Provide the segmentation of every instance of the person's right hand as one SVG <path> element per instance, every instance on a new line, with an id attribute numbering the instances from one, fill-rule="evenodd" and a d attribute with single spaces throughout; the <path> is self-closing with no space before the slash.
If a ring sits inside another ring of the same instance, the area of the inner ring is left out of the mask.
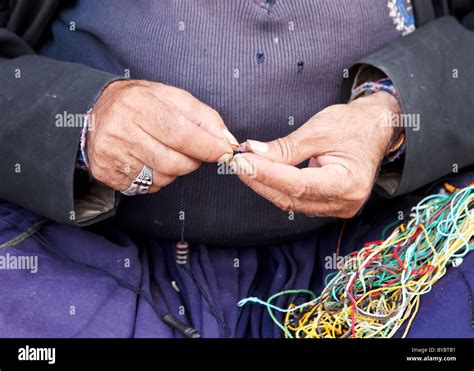
<path id="1" fill-rule="evenodd" d="M 155 192 L 174 181 L 176 177 L 187 174 L 197 169 L 202 162 L 228 162 L 232 157 L 233 151 L 239 144 L 228 130 L 219 114 L 186 91 L 159 83 L 137 80 L 124 80 L 111 83 L 105 88 L 92 110 L 93 124 L 88 133 L 87 144 L 87 154 L 91 173 L 95 179 L 119 191 L 127 190 L 145 165 L 153 170 L 153 184 L 148 192 Z"/>

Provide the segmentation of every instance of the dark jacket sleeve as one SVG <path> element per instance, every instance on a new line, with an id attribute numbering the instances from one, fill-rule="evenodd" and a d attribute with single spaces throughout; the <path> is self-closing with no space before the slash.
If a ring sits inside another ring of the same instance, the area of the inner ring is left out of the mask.
<path id="1" fill-rule="evenodd" d="M 343 82 L 342 99 L 347 101 L 356 71 L 362 65 L 372 66 L 384 72 L 393 82 L 398 91 L 403 113 L 407 114 L 405 123 L 410 123 L 409 119 L 418 121 L 411 121 L 413 125 L 405 128 L 407 144 L 405 156 L 398 187 L 390 196 L 395 196 L 412 191 L 458 169 L 474 164 L 474 33 L 452 16 L 446 16 L 430 21 L 412 33 L 395 41 L 377 52 L 363 59 L 351 68 L 350 78 Z M 473 16 L 468 13 L 467 17 Z"/>
<path id="2" fill-rule="evenodd" d="M 54 11 L 57 1 L 18 1 L 0 0 L 0 198 L 4 199 L 59 222 L 76 223 L 75 200 L 74 196 L 75 166 L 80 138 L 81 126 L 67 127 L 58 124 L 58 114 L 84 115 L 91 106 L 94 98 L 115 76 L 80 65 L 62 62 L 35 55 L 33 44 L 46 26 Z M 106 213 L 99 218 L 107 217 Z"/>

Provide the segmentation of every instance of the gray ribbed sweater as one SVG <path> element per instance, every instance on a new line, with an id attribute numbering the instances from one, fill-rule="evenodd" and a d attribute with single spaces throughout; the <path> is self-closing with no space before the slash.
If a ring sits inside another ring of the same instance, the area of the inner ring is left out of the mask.
<path id="1" fill-rule="evenodd" d="M 59 19 L 52 24 L 53 38 L 42 48 L 41 53 L 58 59 L 82 63 L 120 75 L 129 70 L 130 77 L 158 81 L 185 89 L 220 113 L 228 127 L 240 141 L 250 138 L 265 141 L 287 135 L 324 107 L 336 103 L 344 70 L 359 58 L 376 50 L 401 35 L 394 25 L 385 1 L 363 0 L 231 0 L 197 0 L 134 0 L 79 0 L 73 8 L 61 10 Z M 216 164 L 208 164 L 183 179 L 186 208 L 186 239 L 193 241 L 238 245 L 263 243 L 291 238 L 316 229 L 328 220 L 283 212 L 247 188 L 234 175 L 220 175 Z M 122 198 L 116 218 L 118 222 L 134 230 L 163 238 L 179 239 L 179 216 L 181 203 L 179 186 L 176 182 L 154 195 Z"/>

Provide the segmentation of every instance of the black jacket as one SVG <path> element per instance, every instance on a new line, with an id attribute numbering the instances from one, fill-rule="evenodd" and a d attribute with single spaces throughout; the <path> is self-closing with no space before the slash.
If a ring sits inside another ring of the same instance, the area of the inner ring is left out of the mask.
<path id="1" fill-rule="evenodd" d="M 61 0 L 0 0 L 0 197 L 57 221 L 67 223 L 77 223 L 74 213 L 77 206 L 75 200 L 83 185 L 78 186 L 75 164 L 80 138 L 81 127 L 56 129 L 54 116 L 60 111 L 85 113 L 100 90 L 116 77 L 81 65 L 57 61 L 35 55 L 34 51 Z M 474 31 L 474 0 L 457 0 L 445 1 L 413 0 L 417 26 L 415 32 L 392 43 L 383 49 L 363 59 L 360 63 L 371 65 L 381 70 L 392 79 L 399 93 L 403 112 L 420 114 L 420 131 L 407 130 L 407 148 L 399 186 L 391 196 L 409 192 L 459 168 L 474 164 Z M 342 101 L 347 101 L 357 65 L 343 83 Z M 113 214 L 114 208 L 87 222 L 91 223 Z M 48 93 L 54 91 L 54 98 Z"/>

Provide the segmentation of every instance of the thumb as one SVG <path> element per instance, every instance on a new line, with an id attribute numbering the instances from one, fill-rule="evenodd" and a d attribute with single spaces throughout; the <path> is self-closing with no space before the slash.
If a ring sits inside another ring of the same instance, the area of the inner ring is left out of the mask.
<path id="1" fill-rule="evenodd" d="M 273 161 L 290 165 L 298 165 L 316 154 L 315 147 L 315 139 L 312 134 L 312 131 L 308 126 L 304 125 L 303 126 L 286 136 L 269 142 L 262 142 L 254 140 L 247 140 L 242 146 L 243 150 L 257 154 L 267 158 Z"/>

